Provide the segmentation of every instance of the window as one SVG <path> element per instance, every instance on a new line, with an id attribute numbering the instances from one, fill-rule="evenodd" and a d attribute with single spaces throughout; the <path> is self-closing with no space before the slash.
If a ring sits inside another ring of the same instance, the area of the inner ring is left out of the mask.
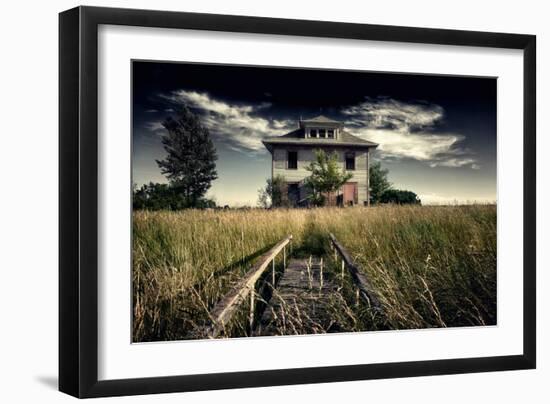
<path id="1" fill-rule="evenodd" d="M 355 154 L 353 153 L 346 153 L 345 161 L 346 165 L 346 170 L 355 170 Z"/>
<path id="2" fill-rule="evenodd" d="M 288 151 L 288 157 L 287 168 L 290 169 L 297 169 L 298 156 L 298 152 L 296 151 Z"/>
<path id="3" fill-rule="evenodd" d="M 315 129 L 311 129 L 310 132 L 310 137 L 317 137 L 317 130 Z"/>
<path id="4" fill-rule="evenodd" d="M 334 138 L 334 129 L 330 129 L 328 130 L 327 131 L 327 138 Z"/>
<path id="5" fill-rule="evenodd" d="M 326 137 L 326 133 L 325 129 L 319 129 L 319 136 L 320 138 L 324 138 Z"/>

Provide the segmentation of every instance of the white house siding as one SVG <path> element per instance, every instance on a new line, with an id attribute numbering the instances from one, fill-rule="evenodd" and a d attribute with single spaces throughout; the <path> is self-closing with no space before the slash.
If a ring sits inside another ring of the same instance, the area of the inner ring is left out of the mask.
<path id="1" fill-rule="evenodd" d="M 306 168 L 314 158 L 314 149 L 297 146 L 274 146 L 272 156 L 272 176 L 282 175 L 287 182 L 300 182 L 311 174 Z M 367 150 L 350 147 L 346 148 L 338 148 L 330 147 L 327 151 L 335 151 L 338 155 L 338 162 L 339 168 L 343 170 L 345 166 L 345 153 L 350 151 L 355 152 L 356 161 L 355 162 L 355 171 L 350 171 L 354 175 L 348 182 L 356 182 L 358 190 L 358 204 L 363 206 L 368 199 L 368 180 L 369 158 Z M 287 151 L 298 151 L 298 164 L 297 169 L 287 169 Z M 300 198 L 306 197 L 302 190 Z"/>

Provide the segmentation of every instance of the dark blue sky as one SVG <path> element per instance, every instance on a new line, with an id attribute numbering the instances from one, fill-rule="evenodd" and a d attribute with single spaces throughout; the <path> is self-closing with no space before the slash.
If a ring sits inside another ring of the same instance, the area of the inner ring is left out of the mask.
<path id="1" fill-rule="evenodd" d="M 199 114 L 211 133 L 219 155 L 217 166 L 219 178 L 215 180 L 209 193 L 219 204 L 242 205 L 255 205 L 258 191 L 270 174 L 270 155 L 260 142 L 264 136 L 283 135 L 297 126 L 297 120 L 322 114 L 345 122 L 346 129 L 357 136 L 379 143 L 379 148 L 373 157 L 390 170 L 390 179 L 395 187 L 413 190 L 426 202 L 473 201 L 496 201 L 496 102 L 497 80 L 493 78 L 435 76 L 243 66 L 135 61 L 133 65 L 133 181 L 138 184 L 165 181 L 154 160 L 165 156 L 160 140 L 163 130 L 161 122 L 174 113 L 181 104 L 186 104 Z"/>

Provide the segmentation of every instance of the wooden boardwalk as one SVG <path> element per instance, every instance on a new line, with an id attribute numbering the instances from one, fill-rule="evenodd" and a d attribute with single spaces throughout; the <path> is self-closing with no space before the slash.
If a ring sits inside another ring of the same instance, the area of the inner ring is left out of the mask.
<path id="1" fill-rule="evenodd" d="M 338 330 L 338 326 L 332 318 L 330 307 L 333 302 L 338 285 L 325 271 L 321 258 L 312 256 L 310 259 L 291 259 L 276 287 L 270 300 L 255 328 L 254 335 L 282 335 L 324 333 Z"/>
<path id="2" fill-rule="evenodd" d="M 330 271 L 326 270 L 321 257 L 293 258 L 287 263 L 286 247 L 292 240 L 292 234 L 281 240 L 262 256 L 245 275 L 209 312 L 210 321 L 200 328 L 199 335 L 214 338 L 221 336 L 232 337 L 236 323 L 240 329 L 239 335 L 255 336 L 311 334 L 337 332 L 353 329 L 357 326 L 357 317 L 348 305 L 350 291 L 342 292 L 347 279 L 352 280 L 346 284 L 355 289 L 355 307 L 362 301 L 374 313 L 383 313 L 378 297 L 365 276 L 355 264 L 350 255 L 331 233 L 329 234 L 334 258 L 330 255 Z M 233 321 L 248 299 L 248 321 L 244 329 L 242 320 Z M 276 256 L 282 254 L 283 274 L 277 271 Z"/>

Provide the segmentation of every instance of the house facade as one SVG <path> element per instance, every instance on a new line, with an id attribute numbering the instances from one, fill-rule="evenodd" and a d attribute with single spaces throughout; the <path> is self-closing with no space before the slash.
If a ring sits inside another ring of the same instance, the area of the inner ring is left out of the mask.
<path id="1" fill-rule="evenodd" d="M 343 122 L 330 119 L 324 116 L 318 116 L 314 118 L 299 121 L 299 127 L 295 130 L 284 135 L 265 138 L 262 142 L 270 152 L 272 157 L 272 178 L 279 175 L 285 178 L 289 201 L 296 206 L 304 206 L 308 204 L 308 197 L 309 191 L 303 182 L 311 173 L 305 169 L 315 158 L 315 150 L 321 149 L 328 153 L 336 153 L 338 157 L 338 164 L 340 169 L 346 172 L 352 173 L 352 177 L 339 191 L 336 200 L 338 204 L 346 206 L 358 205 L 365 206 L 369 205 L 369 150 L 376 148 L 378 144 L 354 136 L 344 129 Z"/>

